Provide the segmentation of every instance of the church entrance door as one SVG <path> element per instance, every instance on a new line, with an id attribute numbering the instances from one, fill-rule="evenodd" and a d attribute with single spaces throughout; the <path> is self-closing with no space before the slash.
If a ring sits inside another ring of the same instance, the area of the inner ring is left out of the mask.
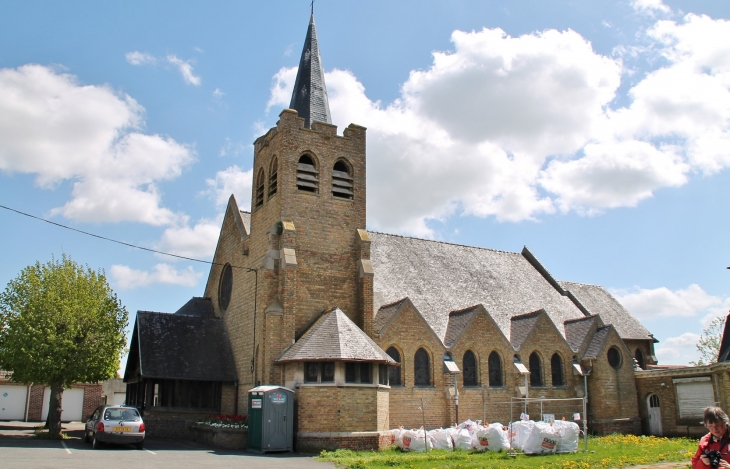
<path id="1" fill-rule="evenodd" d="M 661 411 L 660 410 L 659 398 L 654 394 L 650 394 L 647 398 L 648 411 L 649 417 L 649 431 L 651 435 L 659 436 L 663 435 L 662 434 Z"/>

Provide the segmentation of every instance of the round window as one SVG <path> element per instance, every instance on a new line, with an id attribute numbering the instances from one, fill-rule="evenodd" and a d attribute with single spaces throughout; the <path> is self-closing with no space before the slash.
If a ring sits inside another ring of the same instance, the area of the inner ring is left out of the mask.
<path id="1" fill-rule="evenodd" d="M 227 263 L 223 268 L 220 280 L 219 287 L 218 298 L 219 306 L 222 311 L 226 311 L 230 303 L 232 291 L 233 281 L 232 270 L 231 265 Z"/>
<path id="2" fill-rule="evenodd" d="M 621 355 L 619 350 L 615 347 L 611 347 L 607 353 L 608 362 L 614 369 L 618 369 L 621 365 Z"/>

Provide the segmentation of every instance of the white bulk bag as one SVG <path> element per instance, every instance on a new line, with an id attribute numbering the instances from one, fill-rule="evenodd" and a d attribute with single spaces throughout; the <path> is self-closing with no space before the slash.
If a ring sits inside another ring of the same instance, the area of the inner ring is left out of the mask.
<path id="1" fill-rule="evenodd" d="M 465 428 L 460 429 L 456 428 L 450 428 L 450 434 L 453 441 L 454 449 L 471 450 L 473 447 L 472 436 L 469 431 Z"/>
<path id="2" fill-rule="evenodd" d="M 395 444 L 399 446 L 400 447 L 402 447 L 402 443 L 401 438 L 403 431 L 402 427 L 398 426 L 400 427 L 393 429 L 390 430 L 391 438 L 391 444 Z"/>
<path id="3" fill-rule="evenodd" d="M 536 422 L 534 425 L 530 434 L 524 443 L 522 450 L 526 453 L 533 454 L 550 454 L 556 452 L 560 437 L 556 429 L 549 424 L 542 422 Z"/>
<path id="4" fill-rule="evenodd" d="M 450 451 L 453 450 L 453 445 L 451 437 L 449 431 L 441 429 L 437 429 L 428 432 L 428 436 L 433 449 L 438 449 Z"/>
<path id="5" fill-rule="evenodd" d="M 457 429 L 465 429 L 470 432 L 475 432 L 478 428 L 478 423 L 474 422 L 469 419 L 468 419 L 464 422 L 463 422 L 457 426 Z"/>
<path id="6" fill-rule="evenodd" d="M 578 450 L 580 431 L 579 425 L 573 422 L 561 421 L 560 420 L 554 422 L 553 426 L 557 431 L 560 437 L 560 439 L 558 443 L 557 452 L 574 452 Z"/>
<path id="7" fill-rule="evenodd" d="M 402 443 L 401 448 L 404 451 L 426 451 L 426 433 L 422 430 L 415 431 L 413 430 L 407 430 L 402 433 L 401 438 Z"/>
<path id="8" fill-rule="evenodd" d="M 504 431 L 501 424 L 493 424 L 476 432 L 476 436 L 477 446 L 474 447 L 480 451 L 488 450 L 497 452 L 503 449 L 508 451 L 509 447 L 509 442 L 506 431 Z"/>
<path id="9" fill-rule="evenodd" d="M 511 449 L 523 449 L 525 442 L 532 431 L 535 424 L 535 422 L 531 420 L 525 421 L 519 420 L 521 421 L 516 421 L 511 424 L 509 430 L 509 438 L 511 442 Z"/>

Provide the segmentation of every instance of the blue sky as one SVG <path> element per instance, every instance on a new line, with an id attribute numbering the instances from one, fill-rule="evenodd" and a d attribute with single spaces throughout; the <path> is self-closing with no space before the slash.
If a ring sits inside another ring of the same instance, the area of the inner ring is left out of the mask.
<path id="1" fill-rule="evenodd" d="M 727 242 L 730 170 L 730 4 L 718 1 L 399 1 L 340 2 L 317 0 L 314 11 L 334 122 L 342 129 L 352 122 L 368 127 L 368 229 L 512 251 L 528 246 L 558 279 L 604 285 L 656 335 L 659 362 L 681 364 L 697 358 L 693 345 L 707 322 L 730 309 L 730 249 Z M 288 103 L 309 16 L 308 1 L 230 2 L 26 2 L 0 3 L 0 204 L 85 230 L 151 248 L 210 260 L 227 198 L 233 192 L 242 207 L 250 207 L 252 141 L 272 126 Z M 132 315 L 138 310 L 173 311 L 204 289 L 208 267 L 111 244 L 0 210 L 0 283 L 5 284 L 25 266 L 65 252 L 78 261 L 103 270 Z"/>

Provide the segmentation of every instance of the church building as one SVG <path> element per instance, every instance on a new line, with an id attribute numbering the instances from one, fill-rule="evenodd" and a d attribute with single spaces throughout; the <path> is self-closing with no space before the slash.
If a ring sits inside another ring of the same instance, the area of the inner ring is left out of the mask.
<path id="1" fill-rule="evenodd" d="M 294 389 L 296 448 L 383 448 L 391 445 L 389 429 L 396 426 L 436 428 L 467 419 L 506 423 L 526 410 L 537 421 L 544 413 L 587 422 L 590 433 L 642 433 L 643 397 L 638 395 L 635 372 L 656 364 L 653 336 L 604 287 L 557 280 L 527 247 L 516 253 L 368 231 L 366 227 L 366 129 L 352 122 L 340 132 L 332 122 L 313 15 L 309 24 L 289 109 L 282 110 L 276 125 L 255 141 L 251 207 L 239 207 L 234 195 L 229 200 L 205 290 L 175 313 L 138 312 L 125 374 L 127 402 L 143 409 L 150 435 L 184 435 L 187 423 L 209 413 L 245 414 L 248 390 L 259 385 L 279 385 Z M 524 407 L 523 397 L 546 399 Z M 588 395 L 587 413 L 583 414 L 581 398 Z"/>

